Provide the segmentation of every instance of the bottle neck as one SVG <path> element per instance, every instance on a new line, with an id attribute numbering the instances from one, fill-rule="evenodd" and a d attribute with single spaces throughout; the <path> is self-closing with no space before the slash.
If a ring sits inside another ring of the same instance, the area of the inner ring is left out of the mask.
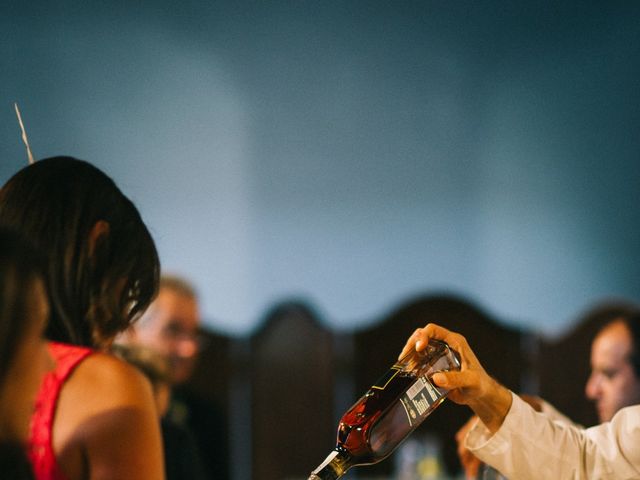
<path id="1" fill-rule="evenodd" d="M 340 449 L 336 449 L 329 454 L 323 463 L 318 466 L 311 474 L 308 480 L 336 480 L 344 475 L 351 466 L 351 455 Z"/>

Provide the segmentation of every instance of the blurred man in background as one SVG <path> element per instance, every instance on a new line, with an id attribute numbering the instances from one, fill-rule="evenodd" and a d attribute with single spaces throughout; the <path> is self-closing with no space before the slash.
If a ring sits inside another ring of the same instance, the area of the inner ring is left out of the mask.
<path id="1" fill-rule="evenodd" d="M 195 290 L 186 280 L 171 276 L 163 276 L 160 282 L 160 289 L 157 297 L 141 318 L 127 333 L 127 342 L 142 345 L 152 349 L 164 357 L 168 364 L 170 377 L 173 385 L 179 385 L 185 383 L 192 374 L 197 358 L 199 348 L 200 318 L 197 296 Z"/>
<path id="2" fill-rule="evenodd" d="M 612 321 L 603 327 L 596 336 L 591 346 L 591 373 L 585 388 L 586 397 L 595 402 L 600 422 L 608 422 L 618 410 L 624 407 L 640 403 L 640 326 L 631 320 L 635 317 L 623 316 Z"/>
<path id="3" fill-rule="evenodd" d="M 181 278 L 173 276 L 162 276 L 160 283 L 160 289 L 157 297 L 144 314 L 118 341 L 125 344 L 143 346 L 154 350 L 166 360 L 172 389 L 170 405 L 164 421 L 189 429 L 193 434 L 208 478 L 219 480 L 226 480 L 228 476 L 226 437 L 224 422 L 214 406 L 195 395 L 186 384 L 194 370 L 202 343 L 203 336 L 200 329 L 200 316 L 196 291 L 190 283 Z M 169 451 L 168 456 L 173 454 Z"/>

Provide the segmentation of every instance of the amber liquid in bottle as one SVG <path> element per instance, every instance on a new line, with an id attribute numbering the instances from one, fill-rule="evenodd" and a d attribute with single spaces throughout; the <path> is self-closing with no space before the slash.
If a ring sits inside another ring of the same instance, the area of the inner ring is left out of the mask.
<path id="1" fill-rule="evenodd" d="M 396 447 L 446 398 L 447 391 L 435 386 L 430 379 L 433 374 L 439 371 L 460 370 L 460 364 L 456 354 L 446 343 L 431 339 L 425 349 L 420 352 L 413 351 L 399 361 L 364 394 L 343 416 L 339 424 L 336 447 L 321 465 L 312 472 L 308 480 L 334 480 L 345 474 L 352 466 L 378 463 L 391 454 Z"/>

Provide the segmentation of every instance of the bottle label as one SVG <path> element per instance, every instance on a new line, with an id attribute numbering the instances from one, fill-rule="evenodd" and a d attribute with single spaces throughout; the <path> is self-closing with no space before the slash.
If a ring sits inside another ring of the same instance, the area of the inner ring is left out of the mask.
<path id="1" fill-rule="evenodd" d="M 408 418 L 410 427 L 417 423 L 425 416 L 429 413 L 433 405 L 440 402 L 445 395 L 447 391 L 438 388 L 432 384 L 426 375 L 418 378 L 414 384 L 405 392 L 400 399 Z"/>

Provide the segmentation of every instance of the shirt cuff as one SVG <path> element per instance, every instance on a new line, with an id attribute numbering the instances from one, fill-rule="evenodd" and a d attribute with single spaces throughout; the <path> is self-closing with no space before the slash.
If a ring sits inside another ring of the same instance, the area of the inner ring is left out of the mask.
<path id="1" fill-rule="evenodd" d="M 484 425 L 481 421 L 477 420 L 474 426 L 469 431 L 465 439 L 464 444 L 466 448 L 479 458 L 484 461 L 484 454 L 490 455 L 503 454 L 510 448 L 509 436 L 509 432 L 518 429 L 518 424 L 519 413 L 522 408 L 529 408 L 527 404 L 518 396 L 511 392 L 512 398 L 512 404 L 501 426 L 493 435 Z"/>

